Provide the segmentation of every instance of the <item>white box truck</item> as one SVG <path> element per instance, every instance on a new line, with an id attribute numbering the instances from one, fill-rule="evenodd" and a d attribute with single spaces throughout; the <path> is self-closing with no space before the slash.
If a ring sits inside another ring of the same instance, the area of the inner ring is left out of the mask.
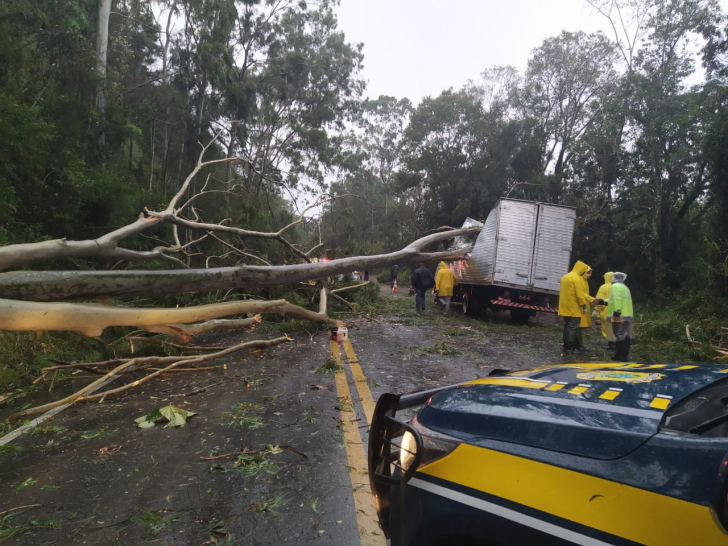
<path id="1" fill-rule="evenodd" d="M 513 322 L 524 323 L 538 312 L 557 313 L 558 298 L 561 277 L 568 272 L 576 212 L 573 207 L 504 198 L 499 201 L 489 215 L 474 243 L 473 250 L 462 259 L 454 262 L 450 266 L 460 280 L 452 299 L 461 302 L 464 314 L 472 314 L 489 308 L 495 311 L 510 310 Z M 467 219 L 466 224 L 472 226 L 474 221 Z"/>

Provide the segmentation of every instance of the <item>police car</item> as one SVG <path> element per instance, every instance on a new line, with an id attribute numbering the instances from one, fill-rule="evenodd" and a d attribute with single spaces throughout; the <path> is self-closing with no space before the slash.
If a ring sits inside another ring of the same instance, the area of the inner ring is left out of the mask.
<path id="1" fill-rule="evenodd" d="M 501 545 L 620 545 L 691 546 L 728 545 L 728 368 L 724 365 L 689 365 L 618 363 L 587 363 L 546 366 L 526 371 L 498 374 L 459 385 L 408 395 L 383 394 L 378 401 L 370 430 L 369 447 L 370 481 L 382 527 L 392 546 Z M 398 417 L 420 407 L 409 420 Z"/>

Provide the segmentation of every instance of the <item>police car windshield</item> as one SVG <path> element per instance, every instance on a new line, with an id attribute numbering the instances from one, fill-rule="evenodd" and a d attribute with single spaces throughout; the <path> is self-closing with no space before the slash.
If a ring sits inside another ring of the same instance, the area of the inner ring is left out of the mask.
<path id="1" fill-rule="evenodd" d="M 679 432 L 689 433 L 709 437 L 728 437 L 728 380 L 722 380 L 696 392 L 677 403 L 665 413 L 663 428 Z"/>

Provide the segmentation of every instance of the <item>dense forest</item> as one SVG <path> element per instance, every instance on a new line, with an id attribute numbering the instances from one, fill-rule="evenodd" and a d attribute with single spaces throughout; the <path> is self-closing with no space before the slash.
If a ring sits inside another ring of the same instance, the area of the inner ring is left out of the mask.
<path id="1" fill-rule="evenodd" d="M 320 256 L 337 257 L 393 251 L 440 225 L 460 226 L 467 216 L 483 220 L 498 199 L 505 196 L 573 205 L 579 210 L 574 254 L 598 270 L 626 270 L 636 294 L 668 298 L 675 294 L 727 294 L 728 268 L 728 51 L 725 20 L 716 0 L 587 0 L 614 33 L 562 32 L 533 49 L 524 74 L 511 67 L 492 67 L 461 89 L 447 89 L 416 104 L 403 97 L 367 98 L 361 71 L 367 44 L 350 44 L 336 23 L 337 0 L 35 0 L 5 0 L 0 11 L 0 245 L 55 239 L 92 239 L 133 220 L 143 208 L 168 201 L 197 162 L 201 147 L 218 136 L 205 159 L 242 158 L 214 165 L 193 182 L 199 198 L 191 212 L 198 221 L 218 222 L 224 218 L 249 230 L 274 231 L 288 224 L 307 205 L 323 194 L 346 196 L 326 203 L 295 228 L 292 241 L 309 249 L 322 237 Z M 235 238 L 236 253 L 217 237 L 195 242 L 199 234 L 179 229 L 187 264 L 199 267 L 297 260 L 297 256 L 273 240 Z M 110 268 L 114 261 L 75 259 L 36 263 L 33 268 Z M 162 225 L 130 242 L 135 249 L 153 249 L 169 227 Z M 153 261 L 141 267 L 162 267 Z"/>

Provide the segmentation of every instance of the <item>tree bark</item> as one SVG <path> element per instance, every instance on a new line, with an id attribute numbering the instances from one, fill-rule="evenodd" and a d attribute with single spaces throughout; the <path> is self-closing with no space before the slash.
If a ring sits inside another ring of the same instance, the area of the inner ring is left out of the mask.
<path id="1" fill-rule="evenodd" d="M 217 329 L 250 328 L 254 326 L 260 322 L 262 318 L 260 314 L 254 317 L 243 319 L 227 320 L 212 319 L 201 323 L 191 324 L 175 324 L 159 325 L 143 327 L 142 329 L 148 332 L 159 333 L 169 336 L 172 340 L 183 345 L 190 343 L 193 337 L 202 333 Z"/>
<path id="2" fill-rule="evenodd" d="M 195 293 L 243 287 L 254 288 L 285 284 L 291 284 L 324 278 L 356 270 L 383 268 L 396 264 L 453 259 L 465 255 L 473 247 L 429 253 L 421 251 L 432 243 L 458 236 L 473 235 L 479 232 L 481 228 L 470 228 L 445 231 L 424 237 L 399 251 L 387 254 L 346 258 L 324 262 L 300 264 L 289 266 L 244 266 L 204 269 L 172 270 L 82 271 L 22 271 L 10 272 L 0 275 L 0 298 L 15 300 L 46 301 L 59 301 L 74 298 L 88 298 L 152 294 L 156 296 L 189 292 Z"/>
<path id="3" fill-rule="evenodd" d="M 0 330 L 20 331 L 35 330 L 62 330 L 75 331 L 87 336 L 95 337 L 100 335 L 107 326 L 126 326 L 143 327 L 181 323 L 189 323 L 242 313 L 257 313 L 272 308 L 278 309 L 287 305 L 286 300 L 260 301 L 247 300 L 183 308 L 133 308 L 98 304 L 48 303 L 42 304 L 34 302 L 6 300 L 0 299 Z"/>
<path id="4" fill-rule="evenodd" d="M 105 145 L 105 131 L 104 127 L 106 106 L 106 82 L 107 62 L 108 40 L 108 32 L 110 15 L 112 0 L 100 0 L 99 3 L 96 48 L 96 74 L 98 79 L 96 92 L 95 103 L 99 115 L 99 119 L 101 126 L 101 132 L 99 136 L 99 142 L 102 147 Z"/>

